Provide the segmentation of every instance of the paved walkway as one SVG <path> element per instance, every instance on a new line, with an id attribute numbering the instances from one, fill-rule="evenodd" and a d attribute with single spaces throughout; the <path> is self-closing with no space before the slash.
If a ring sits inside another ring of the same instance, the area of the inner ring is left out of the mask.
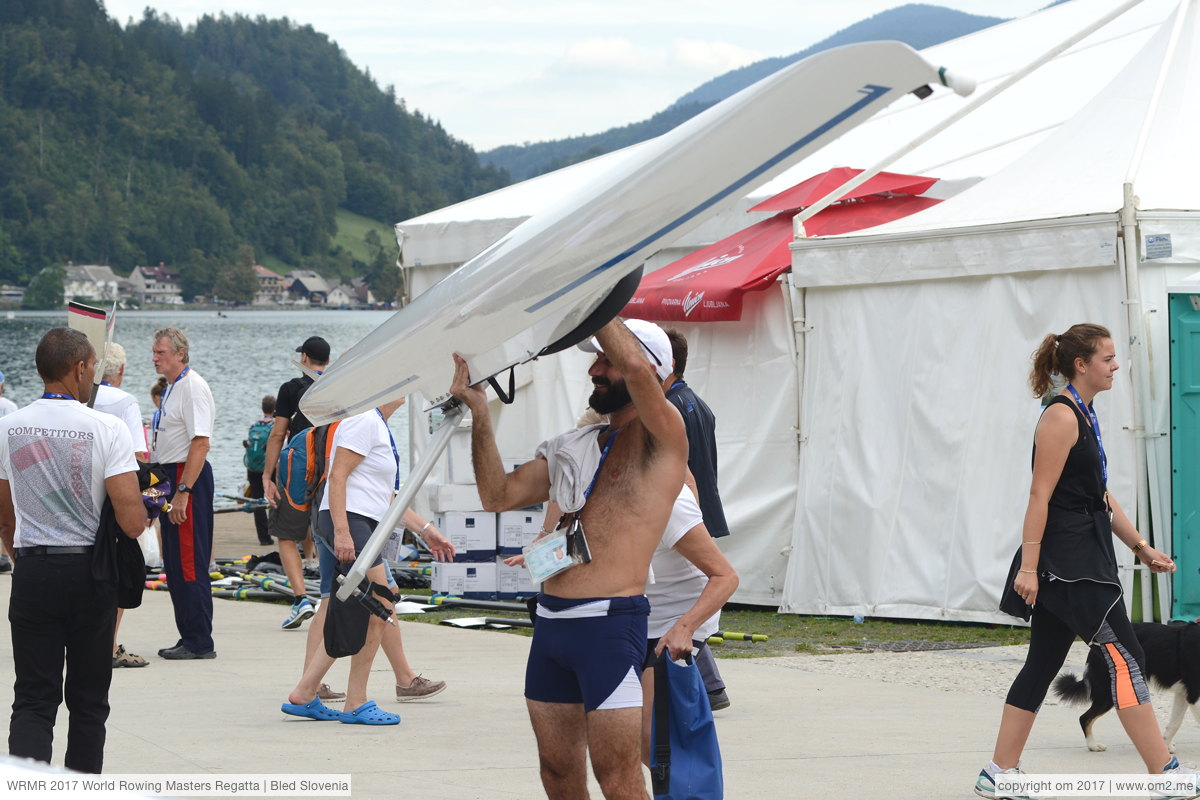
<path id="1" fill-rule="evenodd" d="M 299 675 L 308 623 L 299 631 L 280 631 L 285 606 L 216 600 L 216 660 L 166 663 L 154 654 L 177 640 L 167 593 L 147 591 L 143 607 L 128 614 L 120 638 L 127 648 L 151 659 L 147 668 L 118 670 L 113 679 L 106 768 L 111 773 L 351 773 L 354 797 L 436 800 L 498 800 L 541 797 L 534 743 L 521 695 L 528 638 L 501 633 L 408 623 L 402 626 L 408 656 L 415 670 L 450 683 L 446 692 L 428 701 L 395 703 L 390 672 L 381 654 L 370 684 L 373 699 L 404 717 L 400 726 L 381 728 L 312 722 L 283 716 L 278 707 Z M 720 660 L 734 705 L 717 715 L 729 798 L 897 797 L 922 799 L 971 797 L 973 778 L 990 753 L 1000 708 L 996 676 L 1006 683 L 1020 666 L 1021 647 L 934 653 Z M 1097 735 L 1111 747 L 1107 753 L 1088 753 L 1075 720 L 1080 710 L 1048 704 L 1033 735 L 1025 763 L 1036 772 L 1140 772 L 1141 764 L 1112 713 L 1097 723 Z M 1200 726 L 1188 719 L 1178 738 L 1181 759 L 1200 761 Z M 12 659 L 0 658 L 0 708 L 11 705 Z M 337 664 L 328 682 L 344 689 L 348 664 Z M 0 615 L 5 619 L 9 592 L 7 576 L 0 576 Z M 65 710 L 56 735 L 58 764 L 65 732 Z M 7 625 L 3 625 L 4 648 L 10 647 Z"/>

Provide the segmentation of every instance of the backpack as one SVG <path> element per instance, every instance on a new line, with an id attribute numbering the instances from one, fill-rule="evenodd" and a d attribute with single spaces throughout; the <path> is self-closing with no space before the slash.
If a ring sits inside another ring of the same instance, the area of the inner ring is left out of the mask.
<path id="1" fill-rule="evenodd" d="M 263 473 L 265 465 L 267 443 L 274 426 L 272 422 L 261 420 L 256 422 L 249 428 L 246 451 L 243 456 L 243 462 L 248 471 L 258 473 Z"/>
<path id="2" fill-rule="evenodd" d="M 306 428 L 296 433 L 281 451 L 276 480 L 288 504 L 298 511 L 308 511 L 317 488 L 326 479 L 326 470 L 333 443 L 333 434 L 340 422 L 336 422 L 326 425 Z"/>

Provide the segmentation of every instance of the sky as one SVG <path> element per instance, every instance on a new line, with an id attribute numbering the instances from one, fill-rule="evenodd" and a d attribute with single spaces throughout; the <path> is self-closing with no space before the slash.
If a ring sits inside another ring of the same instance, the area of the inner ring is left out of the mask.
<path id="1" fill-rule="evenodd" d="M 103 0 L 110 16 L 122 24 L 139 19 L 147 6 L 189 25 L 203 15 L 224 13 L 287 18 L 326 34 L 383 86 L 392 85 L 408 107 L 440 122 L 448 133 L 482 151 L 493 147 L 594 133 L 647 118 L 711 78 L 764 58 L 793 54 L 862 19 L 904 3 L 893 0 L 688 0 L 527 0 L 502 4 L 476 0 L 354 0 L 345 4 L 328 0 Z M 923 0 L 969 13 L 1002 17 L 1020 16 L 1048 5 L 1048 0 Z"/>

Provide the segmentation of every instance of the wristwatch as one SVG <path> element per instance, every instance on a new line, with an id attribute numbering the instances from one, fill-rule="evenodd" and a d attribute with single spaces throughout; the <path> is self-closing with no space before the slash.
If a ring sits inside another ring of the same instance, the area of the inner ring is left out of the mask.
<path id="1" fill-rule="evenodd" d="M 191 494 L 194 488 L 185 483 L 180 483 L 177 487 L 177 493 Z"/>

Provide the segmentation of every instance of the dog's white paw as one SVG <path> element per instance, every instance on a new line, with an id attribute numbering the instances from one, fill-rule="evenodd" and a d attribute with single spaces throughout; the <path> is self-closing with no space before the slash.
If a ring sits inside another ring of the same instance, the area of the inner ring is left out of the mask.
<path id="1" fill-rule="evenodd" d="M 1107 750 L 1107 746 L 1105 744 L 1093 742 L 1088 745 L 1089 751 L 1096 752 L 1102 752 Z"/>

